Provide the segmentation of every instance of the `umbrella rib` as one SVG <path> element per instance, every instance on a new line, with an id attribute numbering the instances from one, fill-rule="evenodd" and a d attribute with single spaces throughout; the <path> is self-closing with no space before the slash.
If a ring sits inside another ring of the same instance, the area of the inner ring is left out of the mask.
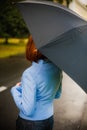
<path id="1" fill-rule="evenodd" d="M 42 47 L 40 47 L 40 49 L 43 48 L 47 47 L 46 48 L 52 45 L 51 44 L 53 45 L 51 46 L 55 46 L 57 44 L 61 44 L 61 42 L 66 40 L 70 39 L 70 37 L 68 37 L 65 35 L 72 36 L 71 37 L 73 41 L 74 38 L 76 33 L 77 32 L 81 33 L 86 30 L 82 30 L 84 29 L 82 28 L 84 27 L 86 29 L 87 29 L 87 25 L 84 25 L 80 26 L 79 26 L 67 31 L 68 32 L 65 32 L 59 36 L 58 36 L 54 39 L 49 41 L 47 44 Z M 60 40 L 62 41 L 58 43 L 55 41 L 57 41 Z M 72 33 L 73 31 L 75 32 L 73 33 Z M 71 34 L 71 33 L 73 34 L 71 35 Z M 65 36 L 65 40 L 64 38 Z"/>

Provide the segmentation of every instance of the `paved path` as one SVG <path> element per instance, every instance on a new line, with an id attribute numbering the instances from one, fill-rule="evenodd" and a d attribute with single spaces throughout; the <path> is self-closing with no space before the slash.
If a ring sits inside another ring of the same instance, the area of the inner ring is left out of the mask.
<path id="1" fill-rule="evenodd" d="M 83 90 L 70 78 L 67 74 L 63 73 L 63 86 L 62 95 L 60 99 L 55 101 L 55 105 L 54 103 L 55 109 L 55 125 L 54 130 L 87 130 L 87 96 Z"/>

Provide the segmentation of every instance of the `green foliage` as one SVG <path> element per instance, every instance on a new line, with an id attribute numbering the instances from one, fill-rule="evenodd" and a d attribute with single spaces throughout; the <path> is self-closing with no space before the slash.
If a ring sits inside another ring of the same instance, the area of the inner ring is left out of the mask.
<path id="1" fill-rule="evenodd" d="M 0 0 L 0 37 L 6 37 L 4 38 L 13 37 L 27 37 L 29 34 L 28 28 L 27 28 L 25 23 L 21 15 L 16 7 L 13 3 L 18 2 L 23 0 Z M 73 0 L 66 0 L 67 6 L 68 8 L 69 3 Z M 55 0 L 62 4 L 63 2 L 63 0 Z M 55 1 L 53 0 L 46 0 L 49 1 Z"/>
<path id="2" fill-rule="evenodd" d="M 63 2 L 63 0 L 57 0 L 61 5 Z"/>
<path id="3" fill-rule="evenodd" d="M 25 24 L 23 19 L 19 13 L 19 12 L 15 6 L 12 2 L 16 2 L 20 0 L 10 1 L 12 0 L 4 0 L 6 1 L 1 0 L 0 3 L 0 37 L 7 37 L 5 38 L 12 37 L 24 37 L 30 34 L 29 33 L 29 32 Z"/>

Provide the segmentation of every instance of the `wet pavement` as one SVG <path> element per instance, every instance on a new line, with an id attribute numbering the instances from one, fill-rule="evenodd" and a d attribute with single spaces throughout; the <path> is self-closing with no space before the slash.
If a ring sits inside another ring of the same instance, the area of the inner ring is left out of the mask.
<path id="1" fill-rule="evenodd" d="M 67 74 L 63 73 L 63 85 L 61 98 L 58 100 L 56 100 L 54 105 L 55 107 L 55 115 L 54 113 L 55 121 L 54 130 L 87 130 L 87 96 L 85 92 L 80 88 L 81 87 L 77 85 Z"/>

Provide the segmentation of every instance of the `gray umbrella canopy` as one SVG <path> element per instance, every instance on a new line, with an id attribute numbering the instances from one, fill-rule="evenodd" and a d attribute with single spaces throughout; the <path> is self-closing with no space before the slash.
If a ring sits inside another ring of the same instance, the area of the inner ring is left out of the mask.
<path id="1" fill-rule="evenodd" d="M 58 4 L 52 3 L 54 2 L 30 1 L 24 1 L 26 2 L 21 2 L 17 4 L 17 5 L 21 12 L 27 26 L 29 30 L 32 35 L 38 49 L 54 63 L 69 75 L 75 82 L 79 84 L 82 89 L 86 92 L 87 92 L 87 21 L 84 20 L 78 15 L 74 12 L 67 8 Z"/>

